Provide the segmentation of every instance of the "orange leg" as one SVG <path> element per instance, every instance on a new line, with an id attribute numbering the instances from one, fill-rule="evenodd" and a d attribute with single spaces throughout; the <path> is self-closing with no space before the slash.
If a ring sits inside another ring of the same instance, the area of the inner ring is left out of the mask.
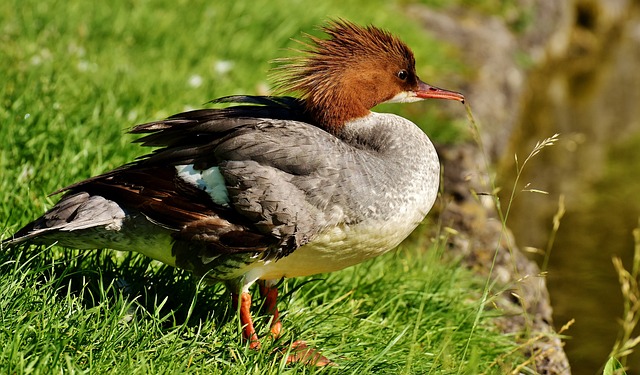
<path id="1" fill-rule="evenodd" d="M 272 315 L 271 326 L 270 330 L 271 334 L 274 339 L 279 337 L 281 333 L 282 329 L 282 324 L 279 318 L 279 312 L 277 306 L 277 301 L 278 291 L 276 285 L 269 282 L 260 280 L 259 283 L 259 288 L 261 297 L 265 299 L 263 309 L 264 313 Z"/>
<path id="2" fill-rule="evenodd" d="M 243 336 L 250 344 L 250 349 L 260 349 L 260 343 L 254 327 L 250 311 L 251 305 L 251 294 L 246 292 L 241 292 L 239 299 L 237 293 L 232 293 L 232 299 L 234 308 L 237 310 L 239 304 L 240 320 L 243 327 Z"/>
<path id="3" fill-rule="evenodd" d="M 251 295 L 246 292 L 232 293 L 232 301 L 235 310 L 239 309 L 241 323 L 243 327 L 243 338 L 250 343 L 249 347 L 252 349 L 259 349 L 261 345 L 253 323 L 250 310 L 251 304 Z M 295 362 L 318 366 L 334 365 L 332 361 L 325 357 L 316 349 L 310 347 L 303 341 L 296 341 L 291 345 L 287 363 Z M 263 308 L 264 312 L 272 315 L 271 328 L 271 335 L 276 338 L 280 336 L 282 328 L 282 324 L 279 318 L 279 313 L 277 307 L 277 299 L 278 291 L 274 284 L 267 281 L 259 281 L 260 293 L 265 300 Z"/>

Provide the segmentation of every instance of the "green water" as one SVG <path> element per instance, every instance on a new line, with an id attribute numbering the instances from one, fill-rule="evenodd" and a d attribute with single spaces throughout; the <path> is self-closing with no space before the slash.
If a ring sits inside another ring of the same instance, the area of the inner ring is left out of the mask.
<path id="1" fill-rule="evenodd" d="M 571 319 L 577 320 L 567 333 L 570 337 L 565 346 L 574 374 L 600 374 L 618 334 L 623 301 L 617 276 L 611 258 L 619 255 L 630 270 L 634 244 L 632 234 L 640 217 L 640 70 L 640 26 L 634 25 L 631 34 L 621 33 L 622 37 L 585 66 L 571 61 L 557 61 L 533 74 L 530 92 L 524 104 L 525 110 L 517 133 L 512 141 L 513 148 L 504 156 L 498 175 L 503 191 L 501 200 L 507 199 L 515 173 L 513 153 L 523 160 L 537 142 L 559 132 L 562 140 L 552 147 L 545 149 L 528 164 L 522 176 L 522 184 L 531 183 L 530 187 L 547 191 L 548 195 L 528 193 L 519 193 L 514 204 L 509 223 L 515 234 L 520 247 L 546 248 L 552 226 L 552 218 L 558 207 L 559 196 L 564 195 L 566 208 L 548 263 L 548 285 L 554 309 L 554 322 L 557 329 Z M 640 374 L 640 355 L 635 354 L 628 363 L 631 368 L 628 374 Z M 545 256 L 532 255 L 541 265 Z"/>

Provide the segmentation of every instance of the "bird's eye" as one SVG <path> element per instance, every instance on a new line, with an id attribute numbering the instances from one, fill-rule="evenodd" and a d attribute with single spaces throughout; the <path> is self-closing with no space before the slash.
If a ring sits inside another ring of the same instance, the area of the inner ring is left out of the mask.
<path id="1" fill-rule="evenodd" d="M 397 76 L 399 79 L 404 81 L 405 80 L 408 78 L 408 73 L 405 69 L 401 70 L 397 73 Z"/>

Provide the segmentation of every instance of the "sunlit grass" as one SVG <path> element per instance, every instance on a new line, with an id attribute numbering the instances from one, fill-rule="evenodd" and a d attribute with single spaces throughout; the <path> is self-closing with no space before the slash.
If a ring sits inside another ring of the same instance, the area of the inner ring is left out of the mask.
<path id="1" fill-rule="evenodd" d="M 624 369 L 627 368 L 628 357 L 634 352 L 640 342 L 640 335 L 634 334 L 640 321 L 640 289 L 639 285 L 640 275 L 640 226 L 633 231 L 634 242 L 635 244 L 632 262 L 631 269 L 627 270 L 619 257 L 613 257 L 613 263 L 619 278 L 623 300 L 623 312 L 621 322 L 620 320 L 621 328 L 618 337 L 610 354 L 610 359 L 607 365 L 607 369 L 612 374 L 625 374 Z"/>
<path id="2" fill-rule="evenodd" d="M 446 265 L 438 260 L 442 247 L 424 240 L 425 232 L 414 235 L 398 252 L 339 273 L 286 281 L 281 306 L 286 330 L 282 339 L 274 343 L 266 341 L 263 350 L 253 352 L 242 342 L 236 314 L 232 311 L 226 291 L 220 285 L 207 287 L 187 273 L 158 265 L 139 255 L 124 255 L 110 251 L 90 252 L 67 251 L 60 248 L 0 249 L 0 342 L 0 373 L 64 372 L 119 373 L 181 373 L 186 371 L 218 374 L 297 373 L 478 373 L 489 368 L 489 373 L 503 374 L 521 360 L 513 345 L 512 338 L 493 330 L 490 315 L 476 316 L 482 283 L 454 264 Z M 0 3 L 0 68 L 3 72 L 0 99 L 0 231 L 3 239 L 54 204 L 57 198 L 46 196 L 61 187 L 118 166 L 144 153 L 124 132 L 137 123 L 159 119 L 189 108 L 198 107 L 214 97 L 239 93 L 259 94 L 268 89 L 268 60 L 285 55 L 291 39 L 332 17 L 342 17 L 391 29 L 415 49 L 420 77 L 437 85 L 433 78 L 451 73 L 449 49 L 430 38 L 404 16 L 399 6 L 382 1 L 304 3 L 295 1 L 211 2 L 161 1 L 68 2 L 11 0 Z M 286 364 L 278 349 L 301 337 L 325 352 L 339 366 L 322 369 Z M 455 139 L 433 103 L 388 109 L 406 111 L 417 123 L 429 122 L 428 132 L 437 139 Z M 267 323 L 259 317 L 258 328 L 264 336 Z"/>
<path id="3" fill-rule="evenodd" d="M 286 333 L 277 343 L 266 339 L 262 351 L 250 350 L 242 341 L 235 312 L 230 309 L 229 297 L 221 286 L 206 287 L 186 273 L 152 263 L 140 256 L 129 256 L 115 261 L 111 252 L 86 252 L 68 251 L 61 255 L 50 249 L 3 252 L 0 270 L 2 326 L 0 338 L 5 344 L 0 352 L 0 367 L 11 374 L 56 368 L 61 371 L 88 370 L 97 374 L 110 371 L 140 373 L 203 371 L 222 374 L 277 373 L 285 368 L 292 371 L 334 373 L 456 373 L 463 362 L 464 373 L 480 373 L 499 356 L 505 362 L 488 372 L 499 374 L 518 362 L 519 355 L 516 351 L 505 359 L 503 355 L 514 347 L 511 339 L 492 330 L 489 316 L 475 324 L 473 304 L 468 293 L 481 287 L 467 272 L 455 266 L 440 264 L 437 248 L 427 253 L 419 246 L 405 246 L 400 251 L 351 269 L 320 277 L 295 279 L 283 284 L 281 305 Z M 321 370 L 300 365 L 286 366 L 279 350 L 300 337 L 320 349 L 339 366 Z M 258 329 L 266 336 L 267 318 L 257 317 Z M 464 355 L 463 349 L 474 325 L 469 354 Z"/>

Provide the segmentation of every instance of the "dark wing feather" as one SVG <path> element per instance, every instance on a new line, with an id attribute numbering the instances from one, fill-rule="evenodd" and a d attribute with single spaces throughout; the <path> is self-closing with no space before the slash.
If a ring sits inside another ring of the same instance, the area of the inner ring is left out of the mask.
<path id="1" fill-rule="evenodd" d="M 146 135 L 137 141 L 144 145 L 162 147 L 136 161 L 104 174 L 70 186 L 60 191 L 83 192 L 101 196 L 141 213 L 157 224 L 173 231 L 176 242 L 174 250 L 199 253 L 208 252 L 208 257 L 239 252 L 266 252 L 265 256 L 278 258 L 286 255 L 309 240 L 326 223 L 322 215 L 334 188 L 330 181 L 337 181 L 337 169 L 332 170 L 330 162 L 332 155 L 317 155 L 317 149 L 325 149 L 323 142 L 336 146 L 341 144 L 332 135 L 309 123 L 303 109 L 303 103 L 297 99 L 287 98 L 235 96 L 219 99 L 219 103 L 238 102 L 242 105 L 219 109 L 206 109 L 181 113 L 165 120 L 136 126 L 131 132 Z M 231 203 L 231 207 L 224 207 L 213 202 L 206 192 L 178 178 L 174 165 L 194 164 L 196 170 L 218 167 L 226 181 Z M 326 175 L 318 176 L 319 170 Z"/>
<path id="2" fill-rule="evenodd" d="M 302 100 L 290 97 L 236 96 L 229 96 L 210 101 L 215 104 L 226 103 L 236 103 L 243 104 L 220 109 L 200 109 L 173 115 L 165 120 L 138 125 L 131 130 L 131 134 L 148 134 L 133 142 L 140 143 L 145 146 L 170 148 L 184 146 L 192 147 L 208 143 L 213 138 L 219 138 L 246 125 L 256 118 L 260 118 L 276 120 L 297 121 L 311 123 L 311 118 L 306 115 Z"/>

